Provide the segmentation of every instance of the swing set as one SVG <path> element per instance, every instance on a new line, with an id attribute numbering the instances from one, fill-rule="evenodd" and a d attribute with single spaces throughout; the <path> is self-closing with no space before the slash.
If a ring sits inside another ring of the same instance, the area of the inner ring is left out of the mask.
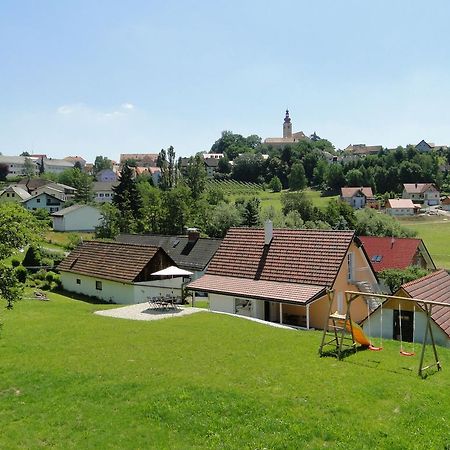
<path id="1" fill-rule="evenodd" d="M 439 372 L 442 368 L 438 355 L 433 334 L 431 314 L 433 306 L 450 307 L 450 304 L 413 298 L 354 291 L 345 291 L 347 309 L 346 314 L 333 313 L 333 291 L 328 291 L 329 309 L 319 350 L 319 355 L 333 354 L 339 359 L 343 359 L 348 352 L 357 352 L 357 343 L 373 351 L 383 351 L 383 300 L 398 300 L 398 319 L 400 343 L 400 355 L 404 357 L 415 357 L 416 325 L 416 305 L 421 306 L 426 316 L 426 325 L 419 362 L 418 375 L 423 378 L 427 369 L 436 366 Z M 362 328 L 351 319 L 351 304 L 360 297 L 380 298 L 380 343 L 378 347 L 370 338 L 372 329 L 369 303 L 367 307 L 367 321 L 369 338 L 366 336 Z M 404 338 L 402 312 L 402 302 L 413 303 L 412 351 L 407 351 L 404 346 Z M 428 339 L 430 340 L 434 357 L 434 363 L 424 365 L 425 352 Z M 331 335 L 332 339 L 327 341 L 327 337 Z M 330 346 L 333 350 L 324 350 Z"/>

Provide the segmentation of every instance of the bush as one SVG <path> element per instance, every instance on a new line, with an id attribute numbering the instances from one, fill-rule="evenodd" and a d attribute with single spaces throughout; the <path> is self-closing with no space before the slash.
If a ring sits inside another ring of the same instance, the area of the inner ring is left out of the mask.
<path id="1" fill-rule="evenodd" d="M 68 250 L 72 250 L 76 248 L 82 241 L 82 238 L 78 235 L 74 233 L 70 233 L 68 236 L 68 242 L 65 246 Z"/>
<path id="2" fill-rule="evenodd" d="M 20 265 L 16 267 L 15 272 L 17 278 L 20 283 L 25 283 L 27 278 L 27 275 L 28 273 L 26 268 Z"/>
<path id="3" fill-rule="evenodd" d="M 51 258 L 46 257 L 41 260 L 41 265 L 46 267 L 53 268 L 54 264 L 54 262 L 52 258 Z"/>
<path id="4" fill-rule="evenodd" d="M 46 274 L 47 273 L 44 269 L 40 269 L 34 274 L 33 278 L 36 280 L 45 280 Z"/>
<path id="5" fill-rule="evenodd" d="M 55 278 L 56 276 L 57 278 L 57 276 L 55 272 L 50 271 L 48 272 L 47 272 L 45 276 L 45 280 L 49 282 L 53 282 Z"/>
<path id="6" fill-rule="evenodd" d="M 15 258 L 12 258 L 11 263 L 12 267 L 16 267 L 20 266 L 21 263 L 19 259 Z"/>
<path id="7" fill-rule="evenodd" d="M 34 246 L 30 246 L 27 251 L 24 258 L 22 263 L 24 267 L 36 267 L 41 266 L 41 262 L 42 256 L 38 247 Z"/>
<path id="8" fill-rule="evenodd" d="M 277 176 L 274 176 L 270 181 L 269 185 L 273 192 L 281 192 L 282 188 L 282 184 L 280 180 Z"/>

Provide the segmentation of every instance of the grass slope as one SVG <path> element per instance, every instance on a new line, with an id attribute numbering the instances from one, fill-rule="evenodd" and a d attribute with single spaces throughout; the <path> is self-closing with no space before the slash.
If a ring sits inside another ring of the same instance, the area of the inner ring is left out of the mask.
<path id="1" fill-rule="evenodd" d="M 236 318 L 208 313 L 154 322 L 129 321 L 96 316 L 91 313 L 97 309 L 111 307 L 77 302 L 52 293 L 50 302 L 22 301 L 12 311 L 4 311 L 4 326 L 0 343 L 1 366 L 0 391 L 1 448 L 33 448 L 46 447 L 69 448 L 316 448 L 322 447 L 366 449 L 443 448 L 450 442 L 449 420 L 450 394 L 450 356 L 448 350 L 441 350 L 444 371 L 422 381 L 409 368 L 417 365 L 417 358 L 401 358 L 398 354 L 398 343 L 388 342 L 384 352 L 361 352 L 341 362 L 331 358 L 318 358 L 317 351 L 321 336 L 319 332 L 300 332 L 271 328 Z"/>
<path id="2" fill-rule="evenodd" d="M 422 238 L 437 267 L 442 268 L 450 269 L 450 220 L 443 220 L 442 216 L 433 217 L 425 216 L 421 216 L 407 219 L 400 219 L 402 224 L 411 229 L 417 231 L 418 237 Z"/>

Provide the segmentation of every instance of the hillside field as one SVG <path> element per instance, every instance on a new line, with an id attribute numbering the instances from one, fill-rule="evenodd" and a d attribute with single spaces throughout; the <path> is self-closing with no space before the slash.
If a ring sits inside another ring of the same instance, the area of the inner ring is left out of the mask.
<path id="1" fill-rule="evenodd" d="M 417 236 L 423 240 L 435 263 L 438 268 L 443 268 L 450 269 L 450 220 L 446 220 L 441 216 L 419 216 L 421 217 L 403 218 L 399 221 L 405 226 L 417 232 Z"/>
<path id="2" fill-rule="evenodd" d="M 399 342 L 387 341 L 382 352 L 362 351 L 342 361 L 317 356 L 321 333 L 273 328 L 239 318 L 204 312 L 185 317 L 151 322 L 143 322 L 96 316 L 92 312 L 112 305 L 93 305 L 51 293 L 51 301 L 23 300 L 11 311 L 2 310 L 3 327 L 0 342 L 2 373 L 0 379 L 1 421 L 0 448 L 148 448 L 171 449 L 226 448 L 232 449 L 293 448 L 311 449 L 326 448 L 368 449 L 447 448 L 450 441 L 450 390 L 450 350 L 439 348 L 443 370 L 423 380 L 416 375 L 418 357 L 406 358 L 399 356 Z"/>

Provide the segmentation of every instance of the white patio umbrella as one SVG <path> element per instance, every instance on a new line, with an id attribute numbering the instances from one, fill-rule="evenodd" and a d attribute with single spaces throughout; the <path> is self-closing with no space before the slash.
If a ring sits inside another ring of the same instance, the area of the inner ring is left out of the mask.
<path id="1" fill-rule="evenodd" d="M 185 276 L 192 275 L 193 273 L 186 270 L 181 269 L 175 266 L 169 266 L 169 267 L 153 273 L 150 275 L 159 276 L 173 276 L 171 277 L 178 276 Z"/>

